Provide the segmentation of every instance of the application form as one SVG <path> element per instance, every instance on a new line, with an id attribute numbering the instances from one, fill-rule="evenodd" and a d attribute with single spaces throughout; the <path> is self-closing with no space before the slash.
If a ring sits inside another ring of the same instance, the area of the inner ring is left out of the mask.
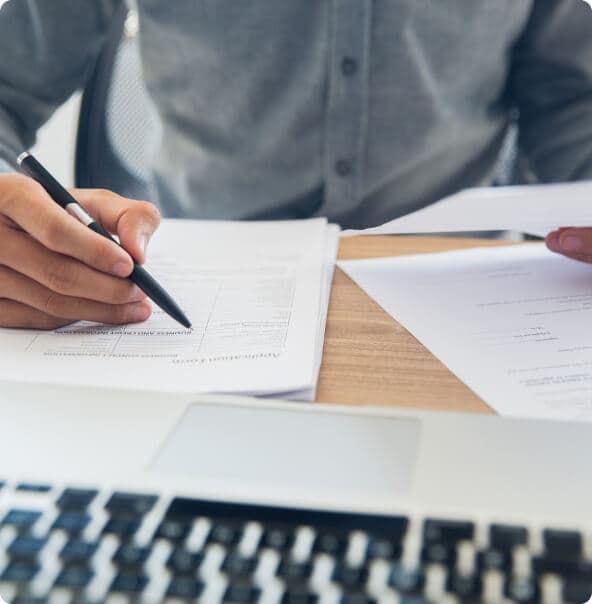
<path id="1" fill-rule="evenodd" d="M 339 266 L 382 307 L 413 334 L 454 373 L 500 414 L 516 416 L 592 421 L 592 266 L 554 254 L 541 243 L 496 248 L 474 249 L 432 254 L 340 262 Z"/>
<path id="2" fill-rule="evenodd" d="M 338 228 L 322 219 L 273 223 L 164 221 L 150 246 L 147 265 L 156 278 L 176 299 L 192 322 L 193 328 L 187 331 L 155 306 L 152 318 L 145 323 L 116 326 L 80 322 L 52 331 L 0 330 L 0 379 L 97 385 L 139 389 L 197 392 L 292 393 L 313 392 L 320 364 L 329 291 L 337 249 Z"/>

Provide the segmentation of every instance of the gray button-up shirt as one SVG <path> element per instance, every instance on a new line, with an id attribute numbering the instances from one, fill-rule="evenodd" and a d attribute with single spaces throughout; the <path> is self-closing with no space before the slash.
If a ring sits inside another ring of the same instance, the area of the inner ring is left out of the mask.
<path id="1" fill-rule="evenodd" d="M 592 178 L 592 11 L 580 0 L 137 0 L 140 19 L 140 41 L 144 80 L 162 123 L 162 137 L 151 166 L 157 201 L 167 215 L 201 218 L 240 218 L 325 215 L 347 226 L 370 226 L 429 203 L 464 187 L 489 183 L 511 116 L 518 116 L 521 149 L 540 181 Z M 13 0 L 0 11 L 0 156 L 10 161 L 33 142 L 35 131 L 59 104 L 84 83 L 102 47 L 119 0 Z"/>

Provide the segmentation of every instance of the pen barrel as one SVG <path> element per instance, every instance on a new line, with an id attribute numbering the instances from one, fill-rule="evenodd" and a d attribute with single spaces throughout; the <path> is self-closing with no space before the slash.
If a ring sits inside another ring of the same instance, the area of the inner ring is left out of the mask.
<path id="1" fill-rule="evenodd" d="M 119 244 L 111 234 L 101 225 L 95 221 L 87 225 L 89 229 L 93 230 L 96 233 L 110 240 L 119 245 Z"/>
<path id="2" fill-rule="evenodd" d="M 170 295 L 166 291 L 151 275 L 148 271 L 134 261 L 134 268 L 128 278 L 134 283 L 154 302 L 166 313 L 186 327 L 190 327 L 190 323 L 186 316 Z M 98 234 L 113 241 L 119 245 L 110 233 L 96 221 L 86 225 L 91 229 Z"/>
<path id="3" fill-rule="evenodd" d="M 187 328 L 191 328 L 191 323 L 180 308 L 173 299 L 151 275 L 148 271 L 138 264 L 134 264 L 134 268 L 129 277 L 141 290 L 166 313 Z"/>
<path id="4" fill-rule="evenodd" d="M 53 200 L 59 205 L 64 208 L 71 204 L 78 204 L 74 198 L 32 155 L 26 154 L 21 160 L 19 157 L 19 166 L 24 173 L 38 182 L 46 191 Z"/>
<path id="5" fill-rule="evenodd" d="M 157 303 L 162 308 L 161 304 L 167 305 L 167 303 L 172 302 L 172 300 L 165 291 L 151 275 L 148 271 L 134 262 L 134 268 L 129 277 L 139 288 L 146 293 L 148 297 Z"/>

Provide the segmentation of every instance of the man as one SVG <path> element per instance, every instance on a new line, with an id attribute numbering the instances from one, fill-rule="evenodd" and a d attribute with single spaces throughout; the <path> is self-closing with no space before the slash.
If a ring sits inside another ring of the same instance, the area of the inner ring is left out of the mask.
<path id="1" fill-rule="evenodd" d="M 144 79 L 163 124 L 163 136 L 152 169 L 158 206 L 168 215 L 204 218 L 280 218 L 324 215 L 346 226 L 371 226 L 432 202 L 463 187 L 490 183 L 511 116 L 518 115 L 520 150 L 541 182 L 592 178 L 592 14 L 580 0 L 182 0 L 138 0 Z M 129 255 L 69 218 L 33 181 L 12 173 L 16 155 L 33 143 L 35 131 L 76 88 L 82 86 L 105 42 L 113 16 L 124 0 L 11 0 L 0 12 L 0 157 L 4 159 L 0 179 L 0 326 L 50 328 L 80 319 L 117 323 L 144 320 L 151 310 L 142 293 L 124 279 L 132 267 Z M 145 245 L 159 223 L 158 211 L 151 204 L 126 200 L 105 191 L 76 191 L 76 195 L 141 263 L 145 257 Z M 580 260 L 592 260 L 592 229 L 568 229 L 548 236 L 548 247 Z"/>

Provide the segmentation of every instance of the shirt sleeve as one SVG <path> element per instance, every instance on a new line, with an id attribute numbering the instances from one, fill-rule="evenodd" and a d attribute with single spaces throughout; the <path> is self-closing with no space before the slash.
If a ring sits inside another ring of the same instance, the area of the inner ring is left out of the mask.
<path id="1" fill-rule="evenodd" d="M 514 48 L 509 86 L 511 100 L 518 110 L 519 151 L 526 159 L 538 180 L 545 182 L 592 179 L 592 10 L 583 0 L 535 0 L 533 11 L 526 30 Z"/>
<path id="2" fill-rule="evenodd" d="M 17 155 L 34 144 L 37 130 L 47 121 L 55 110 L 70 97 L 75 90 L 83 86 L 106 39 L 112 19 L 118 7 L 124 0 L 20 0 L 6 3 L 0 11 L 0 173 L 15 169 Z"/>

